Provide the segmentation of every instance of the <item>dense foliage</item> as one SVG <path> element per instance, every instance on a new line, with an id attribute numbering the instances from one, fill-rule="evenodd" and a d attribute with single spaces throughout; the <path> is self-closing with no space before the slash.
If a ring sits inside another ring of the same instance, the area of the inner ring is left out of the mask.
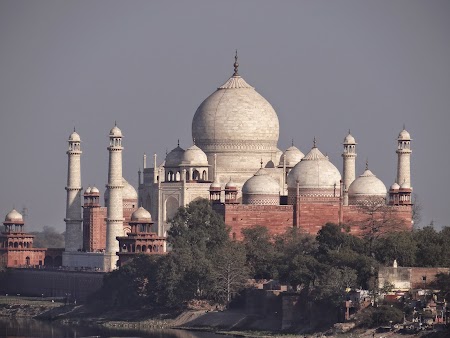
<path id="1" fill-rule="evenodd" d="M 192 300 L 206 300 L 227 304 L 244 289 L 248 279 L 276 279 L 291 286 L 293 290 L 307 295 L 313 301 L 336 307 L 344 299 L 349 288 L 362 288 L 376 291 L 375 278 L 379 265 L 391 265 L 395 258 L 400 266 L 450 267 L 448 251 L 450 244 L 450 227 L 438 232 L 431 226 L 411 232 L 396 232 L 368 238 L 358 238 L 347 233 L 344 228 L 334 224 L 326 224 L 315 237 L 293 228 L 282 235 L 272 236 L 266 227 L 256 226 L 243 230 L 243 242 L 230 240 L 229 231 L 220 216 L 214 212 L 207 200 L 196 200 L 186 207 L 180 208 L 172 220 L 168 236 L 170 252 L 161 256 L 140 255 L 130 263 L 106 276 L 104 286 L 99 295 L 109 305 L 151 304 L 167 307 L 180 307 Z M 384 322 L 383 318 L 373 313 L 374 322 Z"/>

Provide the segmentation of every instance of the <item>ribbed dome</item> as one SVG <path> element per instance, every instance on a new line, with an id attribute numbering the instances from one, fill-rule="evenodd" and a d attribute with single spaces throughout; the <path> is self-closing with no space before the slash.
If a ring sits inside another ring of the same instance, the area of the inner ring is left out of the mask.
<path id="1" fill-rule="evenodd" d="M 151 222 L 151 214 L 147 210 L 142 207 L 139 207 L 137 210 L 132 213 L 131 217 L 131 221 L 144 221 Z"/>
<path id="2" fill-rule="evenodd" d="M 398 140 L 411 140 L 411 138 L 409 132 L 404 129 L 399 133 Z"/>
<path id="3" fill-rule="evenodd" d="M 178 146 L 171 151 L 166 155 L 164 167 L 178 167 L 181 163 L 185 150 L 178 145 Z"/>
<path id="4" fill-rule="evenodd" d="M 69 141 L 78 142 L 82 141 L 81 140 L 79 134 L 74 131 L 74 132 L 71 133 L 69 137 Z"/>
<path id="5" fill-rule="evenodd" d="M 279 166 L 283 165 L 284 158 L 285 159 L 286 167 L 292 167 L 296 165 L 305 155 L 296 147 L 292 145 L 292 146 L 287 149 L 286 150 L 282 155 L 280 158 Z"/>
<path id="6" fill-rule="evenodd" d="M 116 124 L 110 131 L 109 136 L 112 137 L 122 137 L 122 133 L 120 129 L 119 129 Z"/>
<path id="7" fill-rule="evenodd" d="M 296 188 L 297 180 L 298 180 L 300 188 L 315 189 L 335 189 L 335 183 L 339 190 L 339 187 L 341 176 L 337 168 L 329 161 L 327 157 L 322 154 L 318 148 L 314 147 L 311 150 L 290 172 L 287 179 L 288 188 Z"/>
<path id="8" fill-rule="evenodd" d="M 8 213 L 5 218 L 5 222 L 23 222 L 23 216 L 15 209 L 14 209 Z"/>
<path id="9" fill-rule="evenodd" d="M 219 181 L 215 180 L 214 181 L 210 186 L 210 189 L 214 190 L 221 189 L 221 185 Z"/>
<path id="10" fill-rule="evenodd" d="M 396 190 L 400 189 L 400 185 L 397 185 L 399 184 L 395 182 L 395 183 L 392 184 L 390 188 L 392 190 Z"/>
<path id="11" fill-rule="evenodd" d="M 353 181 L 350 186 L 348 190 L 349 197 L 367 196 L 384 197 L 386 196 L 387 191 L 386 187 L 381 180 L 376 177 L 369 169 L 366 169 L 363 174 Z"/>
<path id="12" fill-rule="evenodd" d="M 192 124 L 192 135 L 198 145 L 206 152 L 218 149 L 235 149 L 240 150 L 257 149 L 276 150 L 279 134 L 279 123 L 277 115 L 270 103 L 265 99 L 239 75 L 234 75 L 207 98 L 203 102 L 198 108 L 194 116 Z"/>
<path id="13" fill-rule="evenodd" d="M 181 164 L 184 165 L 208 166 L 208 162 L 206 154 L 198 147 L 194 144 L 194 145 L 186 149 L 182 155 Z"/>
<path id="14" fill-rule="evenodd" d="M 230 177 L 230 180 L 226 183 L 225 188 L 226 189 L 233 189 L 233 190 L 237 189 L 237 184 L 232 181 Z"/>
<path id="15" fill-rule="evenodd" d="M 345 138 L 343 144 L 355 145 L 356 143 L 355 138 L 349 133 Z"/>
<path id="16" fill-rule="evenodd" d="M 247 180 L 244 184 L 242 188 L 242 194 L 247 194 L 245 195 L 251 194 L 256 195 L 254 194 L 263 195 L 276 195 L 278 196 L 280 192 L 280 188 L 278 182 L 273 178 L 269 175 L 265 169 L 259 169 L 254 175 L 254 176 Z"/>

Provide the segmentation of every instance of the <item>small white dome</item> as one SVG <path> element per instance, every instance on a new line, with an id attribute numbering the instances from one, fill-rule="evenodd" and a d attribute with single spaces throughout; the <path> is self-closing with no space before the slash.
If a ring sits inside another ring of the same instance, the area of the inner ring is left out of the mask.
<path id="1" fill-rule="evenodd" d="M 276 195 L 278 196 L 280 192 L 280 188 L 278 182 L 273 178 L 269 175 L 265 169 L 259 169 L 254 175 L 245 182 L 242 188 L 242 194 L 249 195 L 249 194 L 256 195 Z"/>
<path id="2" fill-rule="evenodd" d="M 74 131 L 74 132 L 71 133 L 69 137 L 69 141 L 76 142 L 81 142 L 81 140 L 79 134 Z"/>
<path id="3" fill-rule="evenodd" d="M 280 159 L 279 166 L 283 166 L 283 163 L 285 159 L 286 167 L 294 167 L 297 163 L 301 161 L 301 160 L 305 155 L 296 147 L 292 145 L 292 146 L 287 149 L 286 150 L 281 156 Z"/>
<path id="4" fill-rule="evenodd" d="M 99 189 L 98 188 L 94 186 L 94 187 L 91 188 L 91 193 L 100 193 Z"/>
<path id="5" fill-rule="evenodd" d="M 139 207 L 137 210 L 132 213 L 131 217 L 131 221 L 142 221 L 151 222 L 151 214 L 147 210 L 142 207 Z"/>
<path id="6" fill-rule="evenodd" d="M 208 166 L 208 163 L 207 156 L 199 147 L 194 144 L 194 145 L 186 149 L 183 154 L 181 160 L 181 164 L 183 165 L 200 166 Z"/>
<path id="7" fill-rule="evenodd" d="M 348 191 L 349 197 L 375 196 L 376 197 L 386 197 L 387 189 L 383 182 L 379 179 L 367 168 L 362 175 L 361 175 L 351 183 Z"/>
<path id="8" fill-rule="evenodd" d="M 90 194 L 92 192 L 92 188 L 90 186 L 85 190 L 84 194 Z"/>
<path id="9" fill-rule="evenodd" d="M 185 150 L 178 145 L 178 146 L 171 151 L 167 154 L 165 160 L 164 167 L 178 167 L 181 163 L 183 155 L 185 151 Z"/>
<path id="10" fill-rule="evenodd" d="M 403 140 L 407 141 L 412 139 L 411 138 L 409 132 L 404 129 L 399 133 L 398 140 Z"/>
<path id="11" fill-rule="evenodd" d="M 409 183 L 407 183 L 406 181 L 402 183 L 400 187 L 402 189 L 409 189 L 411 188 Z"/>
<path id="12" fill-rule="evenodd" d="M 110 131 L 109 136 L 112 137 L 122 137 L 122 133 L 120 129 L 119 129 L 116 124 Z"/>
<path id="13" fill-rule="evenodd" d="M 355 138 L 349 133 L 345 138 L 343 144 L 354 145 L 356 144 Z"/>
<path id="14" fill-rule="evenodd" d="M 322 154 L 318 148 L 313 147 L 309 153 L 297 164 L 293 168 L 288 175 L 287 180 L 288 188 L 295 189 L 297 185 L 297 180 L 299 183 L 299 187 L 305 189 L 335 189 L 335 185 L 339 188 L 341 177 L 338 169 L 329 161 L 327 157 Z"/>
<path id="15" fill-rule="evenodd" d="M 210 190 L 214 190 L 221 189 L 221 185 L 219 181 L 215 180 L 214 181 L 210 186 Z"/>
<path id="16" fill-rule="evenodd" d="M 237 184 L 232 181 L 231 176 L 230 179 L 228 182 L 227 184 L 226 182 L 225 189 L 235 189 L 233 190 L 237 189 Z"/>
<path id="17" fill-rule="evenodd" d="M 395 182 L 391 185 L 390 190 L 396 190 L 400 189 L 400 185 L 397 183 Z"/>
<path id="18" fill-rule="evenodd" d="M 23 222 L 23 216 L 15 209 L 14 209 L 8 213 L 5 218 L 5 222 Z"/>

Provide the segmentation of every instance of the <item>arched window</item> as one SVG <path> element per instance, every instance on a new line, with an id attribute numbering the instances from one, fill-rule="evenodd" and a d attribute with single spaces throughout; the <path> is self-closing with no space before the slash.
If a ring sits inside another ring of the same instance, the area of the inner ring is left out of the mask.
<path id="1" fill-rule="evenodd" d="M 142 248 L 142 252 L 145 253 L 147 252 L 147 248 L 146 245 L 143 245 Z"/>
<path id="2" fill-rule="evenodd" d="M 141 252 L 141 247 L 142 246 L 138 245 L 136 247 L 136 252 Z"/>
<path id="3" fill-rule="evenodd" d="M 30 265 L 30 258 L 28 255 L 26 258 L 26 264 L 27 266 Z"/>
<path id="4" fill-rule="evenodd" d="M 194 170 L 193 172 L 192 179 L 198 181 L 200 178 L 200 174 L 198 170 Z"/>
<path id="5" fill-rule="evenodd" d="M 173 218 L 179 207 L 179 203 L 177 199 L 175 197 L 171 196 L 166 200 L 165 205 L 165 218 L 164 220 L 166 221 Z"/>
<path id="6" fill-rule="evenodd" d="M 204 170 L 202 174 L 202 180 L 206 181 L 208 179 L 206 170 Z"/>

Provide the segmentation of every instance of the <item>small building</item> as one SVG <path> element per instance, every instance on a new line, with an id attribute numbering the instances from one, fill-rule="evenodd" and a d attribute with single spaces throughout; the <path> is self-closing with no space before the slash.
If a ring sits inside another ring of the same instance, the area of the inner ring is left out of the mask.
<path id="1" fill-rule="evenodd" d="M 158 236 L 155 232 L 152 232 L 152 228 L 153 222 L 150 213 L 142 207 L 140 207 L 131 215 L 131 219 L 129 223 L 131 229 L 127 236 L 122 236 L 116 237 L 119 242 L 119 252 L 116 253 L 119 257 L 118 264 L 119 268 L 139 254 L 150 254 L 148 255 L 157 254 L 164 254 L 166 250 L 166 238 Z"/>
<path id="2" fill-rule="evenodd" d="M 33 248 L 33 244 L 34 236 L 23 231 L 24 223 L 23 216 L 17 211 L 14 209 L 7 214 L 3 223 L 5 228 L 3 232 L 0 235 L 0 266 L 5 267 L 12 268 L 40 266 L 44 265 L 45 256 L 47 248 Z"/>

